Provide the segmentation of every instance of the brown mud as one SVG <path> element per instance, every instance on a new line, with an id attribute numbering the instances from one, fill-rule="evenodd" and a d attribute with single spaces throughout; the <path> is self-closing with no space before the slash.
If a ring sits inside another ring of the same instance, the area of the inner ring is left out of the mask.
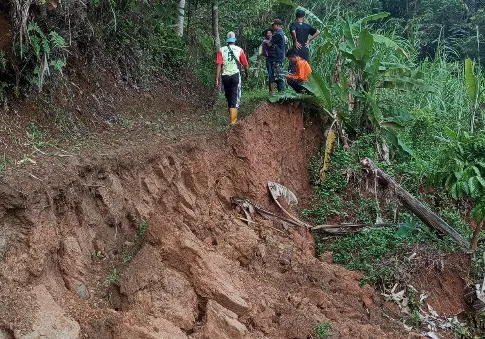
<path id="1" fill-rule="evenodd" d="M 369 286 L 359 286 L 360 274 L 314 258 L 314 244 L 311 235 L 303 229 L 284 229 L 276 222 L 262 219 L 250 226 L 239 220 L 229 200 L 230 196 L 245 196 L 271 210 L 266 181 L 278 181 L 303 198 L 310 190 L 307 166 L 310 157 L 320 145 L 319 123 L 303 116 L 300 108 L 295 106 L 262 104 L 258 109 L 228 132 L 210 136 L 196 136 L 173 142 L 152 140 L 118 148 L 108 153 L 66 157 L 38 155 L 36 164 L 5 173 L 0 179 L 0 332 L 7 338 L 29 338 L 43 335 L 53 338 L 311 338 L 318 322 L 331 321 L 333 338 L 407 338 L 401 326 L 382 316 L 383 299 Z"/>

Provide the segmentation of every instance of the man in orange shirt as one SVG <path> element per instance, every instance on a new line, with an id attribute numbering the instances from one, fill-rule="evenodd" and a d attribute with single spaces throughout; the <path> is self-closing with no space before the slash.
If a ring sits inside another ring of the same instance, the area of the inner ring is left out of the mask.
<path id="1" fill-rule="evenodd" d="M 301 93 L 306 89 L 302 85 L 302 83 L 307 81 L 309 76 L 312 71 L 310 66 L 308 62 L 299 56 L 297 51 L 294 49 L 290 49 L 286 55 L 290 62 L 294 65 L 295 73 L 290 73 L 285 75 L 288 85 L 292 87 L 297 93 Z"/>

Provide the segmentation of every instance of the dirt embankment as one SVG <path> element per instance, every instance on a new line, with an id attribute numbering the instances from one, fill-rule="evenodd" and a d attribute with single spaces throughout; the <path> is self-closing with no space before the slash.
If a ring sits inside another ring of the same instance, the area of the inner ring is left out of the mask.
<path id="1" fill-rule="evenodd" d="M 301 196 L 310 190 L 306 164 L 320 143 L 318 125 L 303 119 L 300 108 L 292 106 L 263 104 L 252 114 L 227 133 L 212 137 L 196 137 L 170 144 L 151 142 L 87 158 L 44 156 L 31 167 L 4 175 L 0 180 L 0 337 L 30 338 L 43 336 L 52 338 L 310 338 L 318 322 L 332 321 L 335 338 L 387 338 L 408 337 L 380 314 L 381 299 L 371 287 L 358 285 L 360 274 L 318 260 L 314 257 L 312 236 L 307 232 L 295 229 L 285 230 L 267 219 L 249 227 L 237 219 L 228 198 L 235 195 L 244 196 L 270 208 L 265 183 L 270 180 L 280 182 Z"/>

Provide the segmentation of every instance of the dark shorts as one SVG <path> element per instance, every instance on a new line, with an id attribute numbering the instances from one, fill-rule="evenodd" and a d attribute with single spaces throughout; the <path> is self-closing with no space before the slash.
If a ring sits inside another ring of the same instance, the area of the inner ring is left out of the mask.
<path id="1" fill-rule="evenodd" d="M 269 61 L 266 57 L 266 68 L 269 80 L 271 83 L 272 76 L 273 78 L 272 74 L 272 70 L 271 61 Z"/>
<path id="2" fill-rule="evenodd" d="M 299 49 L 297 49 L 297 52 L 300 57 L 307 61 L 309 61 L 310 56 L 309 49 L 307 47 L 303 46 Z"/>
<path id="3" fill-rule="evenodd" d="M 284 76 L 281 62 L 278 62 L 267 60 L 268 77 L 270 82 L 275 82 L 282 81 L 284 80 Z"/>
<path id="4" fill-rule="evenodd" d="M 306 92 L 306 88 L 303 86 L 303 82 L 294 80 L 292 79 L 287 79 L 287 82 L 289 86 L 293 88 L 293 91 L 294 89 L 296 93 L 304 93 Z"/>

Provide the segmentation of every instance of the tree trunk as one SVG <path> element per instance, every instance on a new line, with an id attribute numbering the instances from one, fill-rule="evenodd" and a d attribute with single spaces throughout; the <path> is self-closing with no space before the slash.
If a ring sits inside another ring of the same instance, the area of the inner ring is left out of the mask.
<path id="1" fill-rule="evenodd" d="M 218 50 L 222 47 L 221 46 L 219 31 L 219 13 L 218 0 L 213 0 L 212 5 L 212 30 L 214 42 L 215 49 Z"/>
<path id="2" fill-rule="evenodd" d="M 23 40 L 28 40 L 27 23 L 29 17 L 29 13 L 30 7 L 34 0 L 10 0 L 11 4 L 11 11 L 13 34 L 13 40 L 14 44 L 19 42 L 20 48 L 20 56 L 22 57 L 25 41 Z"/>
<path id="3" fill-rule="evenodd" d="M 480 233 L 480 232 L 483 227 L 484 220 L 481 221 L 481 222 L 476 225 L 471 242 L 471 243 L 470 247 L 472 251 L 476 251 Z"/>
<path id="4" fill-rule="evenodd" d="M 178 21 L 177 30 L 176 32 L 179 37 L 182 37 L 184 32 L 184 26 L 185 12 L 186 0 L 179 0 L 178 11 Z"/>
<path id="5" fill-rule="evenodd" d="M 464 248 L 468 249 L 469 245 L 464 238 L 443 220 L 436 214 L 432 211 L 399 185 L 389 176 L 377 167 L 371 160 L 366 158 L 361 161 L 363 168 L 376 175 L 379 179 L 383 180 L 397 195 L 404 205 L 422 221 L 429 226 L 430 226 L 443 233 L 447 234 L 456 242 Z"/>

